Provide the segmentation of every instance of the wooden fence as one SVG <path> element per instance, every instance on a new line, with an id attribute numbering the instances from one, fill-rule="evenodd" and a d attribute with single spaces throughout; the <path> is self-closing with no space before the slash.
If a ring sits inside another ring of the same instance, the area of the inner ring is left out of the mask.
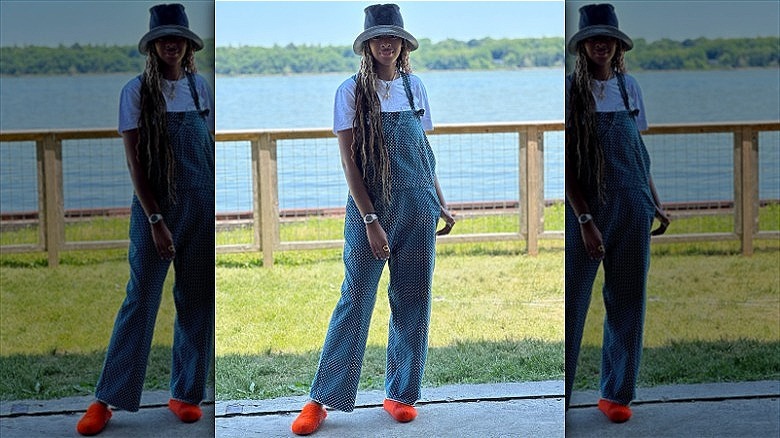
<path id="1" fill-rule="evenodd" d="M 66 213 L 64 209 L 62 140 L 115 138 L 119 135 L 113 129 L 74 129 L 64 130 L 0 132 L 0 147 L 12 142 L 34 142 L 36 149 L 38 192 L 37 223 L 39 227 L 38 243 L 0 246 L 0 253 L 47 251 L 50 266 L 58 265 L 60 252 L 64 250 L 110 248 L 127 246 L 127 240 L 106 241 L 66 242 L 64 236 Z M 259 130 L 219 131 L 216 136 L 217 142 L 240 141 L 250 142 L 251 154 L 253 205 L 252 218 L 254 235 L 252 243 L 240 245 L 221 245 L 216 248 L 217 252 L 258 251 L 263 253 L 264 266 L 272 266 L 274 250 L 308 249 L 340 246 L 342 241 L 281 242 L 279 238 L 280 217 L 277 166 L 278 140 L 291 140 L 333 138 L 332 131 L 325 129 L 289 129 L 285 130 Z M 443 242 L 483 241 L 519 239 L 526 241 L 528 254 L 537 255 L 539 238 L 562 238 L 563 232 L 544 231 L 544 133 L 564 130 L 561 122 L 513 123 L 439 125 L 432 135 L 517 133 L 519 198 L 518 202 L 519 226 L 515 232 L 444 236 Z M 765 131 L 780 131 L 780 121 L 756 122 L 665 125 L 651 127 L 646 135 L 673 134 L 727 133 L 733 135 L 734 213 L 734 231 L 727 233 L 668 235 L 655 238 L 659 241 L 740 240 L 743 254 L 750 255 L 753 251 L 753 240 L 757 238 L 780 238 L 779 231 L 759 231 L 758 226 L 758 199 L 759 133 Z M 8 222 L 13 215 L 4 216 L 0 222 Z M 765 147 L 780 147 L 777 143 Z"/>

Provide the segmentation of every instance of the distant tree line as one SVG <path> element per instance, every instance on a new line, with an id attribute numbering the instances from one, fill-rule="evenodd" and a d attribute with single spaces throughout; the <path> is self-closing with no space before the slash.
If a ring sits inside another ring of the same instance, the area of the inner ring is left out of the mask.
<path id="1" fill-rule="evenodd" d="M 428 38 L 419 40 L 420 48 L 410 55 L 412 66 L 416 70 L 491 69 L 502 69 L 528 67 L 545 67 L 562 66 L 564 62 L 563 38 L 517 39 L 486 39 L 464 42 L 450 39 L 433 44 Z M 351 46 L 290 45 L 285 46 L 263 47 L 221 47 L 216 50 L 216 73 L 226 75 L 265 74 L 322 73 L 355 71 L 359 65 L 359 57 L 353 53 Z"/>
<path id="2" fill-rule="evenodd" d="M 759 37 L 757 38 L 708 39 L 707 38 L 687 39 L 682 42 L 664 39 L 648 43 L 643 39 L 636 39 L 634 48 L 626 58 L 627 67 L 636 70 L 693 70 L 735 68 L 766 67 L 776 67 L 780 65 L 780 37 Z"/>
<path id="3" fill-rule="evenodd" d="M 128 46 L 110 46 L 74 44 L 68 47 L 62 45 L 57 47 L 24 46 L 26 47 L 8 46 L 0 47 L 0 75 L 61 75 L 142 72 L 145 66 L 146 56 L 139 53 L 136 45 Z M 196 54 L 196 65 L 206 71 L 211 71 L 214 62 L 213 39 L 204 41 L 205 48 Z"/>
<path id="4" fill-rule="evenodd" d="M 542 67 L 571 66 L 572 57 L 564 57 L 564 39 L 559 37 L 549 38 L 456 40 L 450 39 L 435 43 L 428 39 L 420 39 L 420 49 L 411 54 L 412 67 L 417 70 L 480 70 Z M 676 41 L 665 39 L 649 43 L 643 39 L 634 40 L 635 48 L 625 57 L 629 70 L 714 69 L 780 66 L 780 37 L 759 37 L 753 38 L 709 39 L 705 38 Z M 219 47 L 214 52 L 212 39 L 197 56 L 198 66 L 207 72 L 216 61 L 215 73 L 227 75 L 319 73 L 356 71 L 360 58 L 352 52 L 351 46 L 294 45 L 267 47 Z M 139 54 L 135 46 L 99 46 L 75 44 L 69 47 L 62 46 L 55 48 L 32 46 L 19 47 L 13 46 L 0 47 L 0 75 L 64 74 L 139 72 L 144 68 L 145 57 Z"/>

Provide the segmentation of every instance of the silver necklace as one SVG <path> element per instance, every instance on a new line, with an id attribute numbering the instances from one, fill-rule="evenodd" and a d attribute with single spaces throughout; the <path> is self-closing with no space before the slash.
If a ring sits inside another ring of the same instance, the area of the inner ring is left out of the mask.
<path id="1" fill-rule="evenodd" d="M 605 99 L 607 82 L 612 78 L 612 73 L 610 70 L 609 76 L 603 81 L 596 79 L 594 79 L 598 88 L 598 96 L 597 96 L 599 100 L 603 100 Z"/>
<path id="2" fill-rule="evenodd" d="M 176 86 L 179 79 L 181 79 L 181 75 L 180 73 L 176 80 L 171 81 L 164 78 L 165 83 L 168 90 L 166 93 L 168 97 L 171 101 L 175 99 L 176 91 Z"/>
<path id="3" fill-rule="evenodd" d="M 379 80 L 384 84 L 385 88 L 383 98 L 388 100 L 390 96 L 390 92 L 392 84 L 396 77 L 397 72 L 398 71 L 394 72 L 393 78 L 388 82 L 381 79 Z"/>
<path id="4" fill-rule="evenodd" d="M 170 100 L 174 100 L 175 96 L 176 88 L 176 82 L 178 81 L 170 81 L 166 79 L 165 81 L 166 85 L 167 90 L 168 89 L 166 93 L 169 99 Z"/>

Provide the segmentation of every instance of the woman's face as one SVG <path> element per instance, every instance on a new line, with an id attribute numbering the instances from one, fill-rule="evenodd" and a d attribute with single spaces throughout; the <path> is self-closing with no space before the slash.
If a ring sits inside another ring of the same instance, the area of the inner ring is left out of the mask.
<path id="1" fill-rule="evenodd" d="M 403 39 L 397 36 L 385 35 L 375 37 L 369 40 L 369 44 L 372 55 L 376 62 L 384 66 L 395 66 L 397 60 L 400 55 Z"/>
<path id="2" fill-rule="evenodd" d="M 609 66 L 616 52 L 618 43 L 617 39 L 605 36 L 597 36 L 586 39 L 583 43 L 587 54 L 590 61 L 600 67 Z"/>
<path id="3" fill-rule="evenodd" d="M 180 65 L 186 53 L 187 45 L 187 40 L 182 37 L 169 36 L 165 37 L 162 37 L 154 41 L 155 49 L 160 59 L 169 66 L 176 66 Z"/>

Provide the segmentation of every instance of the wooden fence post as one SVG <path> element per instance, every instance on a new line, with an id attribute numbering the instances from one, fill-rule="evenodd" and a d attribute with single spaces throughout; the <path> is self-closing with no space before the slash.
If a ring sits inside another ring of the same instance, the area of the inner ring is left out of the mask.
<path id="1" fill-rule="evenodd" d="M 64 243 L 64 206 L 62 164 L 62 141 L 53 134 L 48 134 L 43 139 L 36 142 L 37 155 L 37 169 L 39 189 L 39 240 L 48 257 L 48 266 L 56 268 L 59 264 L 59 253 Z"/>
<path id="2" fill-rule="evenodd" d="M 758 144 L 757 133 L 749 126 L 743 126 L 742 128 L 734 132 L 734 154 L 735 226 L 735 232 L 740 238 L 742 255 L 747 256 L 753 255 L 753 237 L 758 231 L 759 198 L 758 193 Z"/>
<path id="3" fill-rule="evenodd" d="M 536 126 L 529 126 L 523 131 L 519 132 L 519 146 L 520 150 L 519 157 L 520 166 L 519 181 L 520 186 L 521 232 L 526 240 L 528 254 L 533 256 L 538 255 L 538 239 L 540 227 L 540 203 L 543 203 L 543 196 L 540 198 L 540 157 L 539 132 Z"/>
<path id="4" fill-rule="evenodd" d="M 254 206 L 253 210 L 255 240 L 263 254 L 263 266 L 272 267 L 274 262 L 273 253 L 279 241 L 278 187 L 277 172 L 277 158 L 276 141 L 267 133 L 251 141 L 252 147 Z"/>

